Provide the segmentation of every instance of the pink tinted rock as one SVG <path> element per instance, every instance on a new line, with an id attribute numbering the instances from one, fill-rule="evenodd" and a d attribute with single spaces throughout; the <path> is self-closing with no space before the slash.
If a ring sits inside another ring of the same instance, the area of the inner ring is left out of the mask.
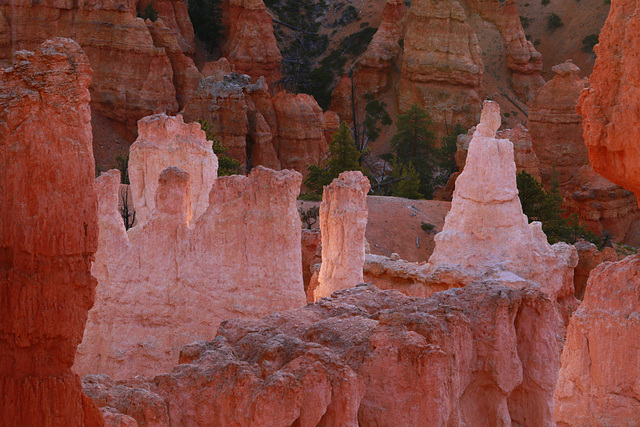
<path id="1" fill-rule="evenodd" d="M 323 194 L 323 200 L 320 206 L 320 226 L 322 238 L 322 265 L 319 273 L 318 284 L 314 291 L 314 300 L 329 296 L 336 290 L 350 288 L 363 281 L 363 270 L 365 251 L 365 235 L 368 209 L 366 202 L 366 196 L 370 188 L 369 180 L 359 171 L 342 172 L 330 185 L 324 187 Z"/>
<path id="2" fill-rule="evenodd" d="M 167 405 L 171 424 L 256 425 L 318 425 L 345 426 L 368 425 L 477 425 L 479 420 L 486 420 L 486 425 L 552 425 L 553 392 L 556 381 L 563 324 L 554 303 L 538 291 L 510 289 L 502 284 L 478 284 L 438 293 L 428 298 L 409 298 L 395 291 L 381 291 L 370 284 L 339 291 L 328 298 L 300 309 L 274 314 L 260 320 L 231 320 L 223 323 L 214 341 L 193 343 L 182 350 L 180 366 L 149 381 L 132 380 L 105 387 L 103 395 L 112 397 L 112 405 L 127 410 L 118 400 L 126 402 L 133 408 L 144 407 L 147 393 L 160 397 Z M 118 398 L 128 389 L 140 389 L 140 400 Z"/>
<path id="3" fill-rule="evenodd" d="M 297 172 L 285 170 L 277 172 L 258 166 L 247 176 L 221 177 L 213 182 L 206 211 L 188 227 L 190 178 L 185 172 L 173 167 L 161 172 L 153 210 L 146 221 L 125 232 L 122 222 L 117 223 L 117 174 L 112 174 L 98 181 L 101 187 L 99 248 L 92 270 L 99 282 L 96 307 L 91 311 L 74 369 L 81 374 L 105 373 L 118 379 L 140 375 L 151 376 L 169 370 L 177 362 L 180 348 L 193 340 L 212 339 L 219 324 L 223 319 L 260 317 L 277 311 L 304 306 L 305 300 L 301 264 L 301 226 L 296 203 L 302 177 Z M 132 175 L 132 187 L 139 184 Z"/>
<path id="4" fill-rule="evenodd" d="M 87 318 L 87 313 L 93 304 L 96 281 L 90 274 L 91 262 L 97 245 L 98 231 L 89 103 L 89 87 L 92 73 L 88 58 L 77 43 L 70 39 L 56 38 L 45 42 L 31 51 L 17 52 L 15 66 L 0 70 L 0 215 L 0 384 L 0 423 L 14 425 L 102 425 L 102 420 L 94 405 L 83 396 L 79 378 L 71 369 Z"/>
<path id="5" fill-rule="evenodd" d="M 640 315 L 638 297 L 640 290 L 640 281 L 638 274 L 640 267 L 640 257 L 634 256 L 616 263 L 605 262 L 591 272 L 582 304 L 571 319 L 562 356 L 562 365 L 555 394 L 555 420 L 558 426 L 635 425 L 640 417 L 640 392 L 638 388 L 640 349 L 637 344 L 640 333 Z"/>
<path id="6" fill-rule="evenodd" d="M 553 299 L 573 298 L 573 269 L 578 261 L 575 248 L 565 243 L 549 245 L 539 222 L 528 223 L 527 217 L 523 214 L 516 184 L 516 168 L 513 151 L 513 145 L 508 139 L 495 139 L 495 134 L 500 125 L 499 105 L 491 101 L 485 101 L 481 121 L 478 125 L 471 140 L 464 170 L 457 179 L 451 209 L 446 218 L 444 228 L 435 238 L 436 247 L 428 263 L 436 269 L 456 269 L 471 278 L 501 277 L 501 281 L 513 280 L 514 286 L 524 286 L 521 281 L 533 281 L 542 291 Z"/>
<path id="7" fill-rule="evenodd" d="M 159 187 L 158 178 L 167 167 L 173 166 L 183 169 L 191 175 L 191 197 L 189 209 L 194 216 L 187 218 L 187 222 L 198 219 L 209 206 L 209 194 L 217 175 L 218 161 L 212 150 L 212 142 L 206 140 L 206 136 L 198 123 L 185 124 L 181 115 L 172 117 L 161 114 L 146 117 L 138 122 L 139 136 L 130 149 L 129 173 L 137 223 L 141 225 L 147 222 L 151 213 L 156 207 L 156 194 Z"/>

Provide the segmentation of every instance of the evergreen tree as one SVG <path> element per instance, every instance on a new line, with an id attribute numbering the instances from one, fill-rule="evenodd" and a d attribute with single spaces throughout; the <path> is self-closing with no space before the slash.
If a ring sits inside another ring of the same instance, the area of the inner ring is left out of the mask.
<path id="1" fill-rule="evenodd" d="M 356 147 L 355 142 L 351 135 L 351 131 L 346 122 L 341 122 L 339 129 L 333 137 L 332 141 L 329 146 L 330 154 L 324 165 L 310 165 L 308 168 L 309 173 L 303 182 L 309 194 L 302 197 L 307 199 L 316 200 L 321 198 L 323 187 L 329 184 L 344 171 L 360 171 L 364 173 L 361 168 L 359 162 L 361 154 Z"/>
<path id="2" fill-rule="evenodd" d="M 457 172 L 458 168 L 455 159 L 455 154 L 457 150 L 457 137 L 461 134 L 467 133 L 465 129 L 460 123 L 457 123 L 452 131 L 444 137 L 442 147 L 440 148 L 439 159 L 440 166 L 446 174 L 446 179 L 448 179 L 451 174 Z"/>
<path id="3" fill-rule="evenodd" d="M 576 212 L 567 218 L 563 217 L 564 212 L 561 207 L 562 201 L 558 188 L 557 180 L 555 179 L 551 190 L 547 192 L 534 177 L 525 171 L 521 171 L 517 176 L 517 185 L 523 212 L 528 217 L 529 222 L 538 221 L 542 222 L 542 228 L 551 244 L 563 241 L 572 244 L 581 238 L 601 246 L 601 240 L 593 233 L 587 230 L 585 226 L 581 224 Z"/>
<path id="4" fill-rule="evenodd" d="M 418 174 L 412 163 L 406 165 L 402 165 L 395 163 L 392 175 L 393 179 L 400 179 L 393 185 L 392 196 L 401 197 L 411 199 L 422 199 L 423 197 L 419 190 L 420 184 L 420 179 Z"/>
<path id="5" fill-rule="evenodd" d="M 223 34 L 222 17 L 221 0 L 188 0 L 188 11 L 194 30 L 195 35 L 203 42 L 205 43 L 209 51 L 211 51 L 218 46 Z"/>
<path id="6" fill-rule="evenodd" d="M 420 179 L 420 193 L 428 198 L 432 198 L 433 188 L 433 176 L 435 161 L 436 161 L 434 144 L 435 140 L 435 135 L 429 127 L 433 124 L 427 111 L 414 103 L 405 113 L 398 116 L 396 134 L 392 137 L 391 142 L 392 147 L 396 150 L 396 154 L 400 164 L 405 165 L 412 163 Z"/>

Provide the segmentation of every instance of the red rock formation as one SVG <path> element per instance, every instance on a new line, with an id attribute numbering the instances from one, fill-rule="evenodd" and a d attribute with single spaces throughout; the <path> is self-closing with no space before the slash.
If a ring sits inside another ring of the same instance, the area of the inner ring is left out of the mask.
<path id="1" fill-rule="evenodd" d="M 562 366 L 555 394 L 555 420 L 558 426 L 593 425 L 635 425 L 640 418 L 640 392 L 638 388 L 640 349 L 637 344 L 640 331 L 638 295 L 640 291 L 640 257 L 634 256 L 617 263 L 603 263 L 590 274 L 583 302 L 572 318 L 562 356 Z"/>
<path id="2" fill-rule="evenodd" d="M 637 31 L 640 20 L 638 13 L 640 6 L 635 0 L 620 0 L 612 3 L 608 18 L 599 36 L 599 44 L 594 48 L 597 57 L 590 80 L 590 87 L 582 93 L 579 102 L 578 111 L 583 117 L 584 140 L 589 152 L 589 159 L 595 171 L 615 183 L 640 195 L 640 175 L 637 171 L 640 164 L 640 154 L 634 142 L 640 140 L 640 130 L 637 111 L 640 97 L 640 87 L 637 83 L 638 58 L 636 53 L 640 48 L 640 38 Z"/>
<path id="3" fill-rule="evenodd" d="M 324 114 L 324 136 L 328 146 L 331 142 L 333 140 L 333 136 L 338 132 L 341 122 L 338 114 L 332 111 L 326 111 Z"/>
<path id="4" fill-rule="evenodd" d="M 283 168 L 295 169 L 306 176 L 308 165 L 319 163 L 328 150 L 328 145 L 324 136 L 324 113 L 312 96 L 304 94 L 296 94 L 281 92 L 272 98 L 272 102 L 278 124 L 277 131 L 277 143 L 278 157 Z"/>
<path id="5" fill-rule="evenodd" d="M 201 342 L 185 347 L 181 354 L 182 365 L 148 382 L 137 380 L 112 383 L 105 377 L 85 377 L 85 391 L 100 404 L 119 408 L 142 424 L 162 415 L 162 404 L 166 405 L 170 424 L 261 425 L 325 425 L 344 426 L 371 425 L 477 425 L 479 420 L 486 420 L 486 425 L 552 425 L 553 394 L 559 363 L 559 349 L 563 326 L 552 302 L 538 291 L 513 289 L 499 285 L 479 284 L 436 294 L 430 298 L 409 298 L 395 291 L 381 291 L 367 285 L 337 292 L 329 298 L 301 309 L 275 314 L 261 320 L 236 320 L 225 322 L 212 342 Z"/>
<path id="6" fill-rule="evenodd" d="M 159 48 L 164 48 L 172 66 L 173 76 L 173 84 L 175 88 L 177 101 L 180 109 L 185 106 L 186 102 L 196 93 L 201 76 L 192 59 L 185 55 L 181 46 L 176 38 L 175 32 L 166 26 L 162 19 L 158 18 L 154 23 L 147 19 L 146 24 L 153 40 L 155 46 Z M 186 3 L 178 1 L 180 3 L 186 8 Z"/>
<path id="7" fill-rule="evenodd" d="M 302 178 L 296 171 L 274 171 L 257 166 L 248 176 L 219 177 L 209 193 L 209 205 L 199 219 L 188 223 L 191 209 L 190 182 L 195 176 L 172 167 L 155 177 L 159 182 L 155 198 L 155 210 L 150 212 L 148 221 L 126 232 L 117 210 L 118 174 L 110 174 L 99 177 L 100 228 L 99 245 L 92 271 L 99 283 L 95 308 L 91 310 L 74 369 L 80 373 L 105 373 L 117 378 L 155 375 L 170 369 L 177 361 L 180 348 L 193 340 L 211 339 L 221 320 L 240 317 L 260 317 L 276 311 L 304 306 L 306 299 L 303 291 L 300 242 L 301 223 L 295 204 Z M 138 189 L 137 174 L 131 176 L 133 187 Z M 143 177 L 147 182 L 155 178 L 148 174 Z"/>
<path id="8" fill-rule="evenodd" d="M 580 69 L 570 61 L 553 67 L 556 76 L 541 88 L 529 103 L 528 128 L 531 133 L 533 148 L 540 162 L 540 169 L 543 184 L 549 189 L 554 179 L 554 167 L 561 193 L 563 193 L 570 179 L 575 175 L 579 168 L 589 163 L 586 146 L 583 141 L 581 124 L 583 119 L 576 113 L 576 106 L 581 92 L 587 82 L 579 77 Z"/>
<path id="9" fill-rule="evenodd" d="M 389 75 L 394 61 L 402 50 L 399 42 L 404 36 L 407 9 L 404 0 L 387 0 L 382 16 L 382 20 L 367 49 L 360 60 L 357 75 L 357 85 L 363 93 L 380 93 L 389 86 Z"/>
<path id="10" fill-rule="evenodd" d="M 71 371 L 76 348 L 81 339 L 88 311 L 93 305 L 95 282 L 90 273 L 91 263 L 97 242 L 97 219 L 88 88 L 92 74 L 87 57 L 78 44 L 68 39 L 53 39 L 37 47 L 34 52 L 23 51 L 16 54 L 14 67 L 0 70 L 0 189 L 0 342 L 0 420 L 7 425 L 33 426 L 74 425 L 101 425 L 102 420 L 95 406 L 82 395 L 79 377 Z"/>
<path id="11" fill-rule="evenodd" d="M 223 6 L 225 17 L 224 24 L 226 36 L 226 41 L 222 47 L 223 54 L 233 65 L 238 73 L 251 75 L 253 82 L 263 75 L 268 86 L 281 79 L 281 64 L 282 56 L 278 48 L 273 29 L 272 21 L 262 0 L 223 0 Z"/>
<path id="12" fill-rule="evenodd" d="M 402 78 L 399 89 L 399 106 L 401 111 L 405 111 L 413 104 L 417 104 L 427 109 L 435 123 L 434 128 L 438 136 L 445 135 L 446 123 L 453 124 L 459 122 L 466 127 L 471 127 L 477 123 L 481 109 L 480 88 L 484 68 L 476 34 L 466 22 L 465 12 L 458 2 L 454 0 L 437 1 L 431 0 L 418 0 L 413 2 L 408 14 L 402 66 Z"/>
<path id="13" fill-rule="evenodd" d="M 363 281 L 362 271 L 365 255 L 365 234 L 367 222 L 367 211 L 366 196 L 370 188 L 369 180 L 360 171 L 347 171 L 340 174 L 331 184 L 324 187 L 320 212 L 320 226 L 322 238 L 322 264 L 318 278 L 318 284 L 314 291 L 314 300 L 329 296 L 336 290 L 350 288 Z"/>
<path id="14" fill-rule="evenodd" d="M 170 117 L 162 114 L 142 118 L 138 123 L 139 136 L 131 148 L 128 168 L 131 184 L 132 200 L 135 207 L 137 225 L 145 224 L 156 207 L 156 193 L 159 186 L 158 177 L 167 167 L 177 166 L 191 175 L 189 211 L 187 222 L 198 219 L 209 207 L 209 194 L 217 176 L 218 162 L 212 150 L 212 142 L 206 140 L 206 136 L 198 123 L 184 124 L 182 116 Z"/>
<path id="15" fill-rule="evenodd" d="M 188 57 L 192 58 L 195 51 L 194 30 L 189 16 L 187 3 L 180 0 L 139 0 L 137 3 L 137 10 L 138 14 L 143 14 L 146 7 L 151 3 L 153 8 L 158 12 L 158 19 L 162 21 L 170 31 L 180 48 Z"/>
<path id="16" fill-rule="evenodd" d="M 566 187 L 563 203 L 569 213 L 577 213 L 581 222 L 598 235 L 602 235 L 606 230 L 615 242 L 628 244 L 637 247 L 640 243 L 640 238 L 637 234 L 637 228 L 640 223 L 640 213 L 637 200 L 633 193 L 614 184 L 595 172 L 589 164 L 579 169 Z"/>
<path id="17" fill-rule="evenodd" d="M 538 89 L 544 85 L 544 81 L 540 74 L 542 67 L 542 56 L 527 39 L 521 24 L 516 4 L 513 0 L 502 2 L 498 0 L 466 0 L 467 6 L 481 16 L 483 20 L 493 23 L 499 30 L 506 44 L 507 67 L 511 72 L 511 84 L 516 94 L 525 100 L 531 99 L 536 93 Z"/>
<path id="18" fill-rule="evenodd" d="M 610 247 L 604 248 L 601 253 L 594 244 L 581 239 L 574 245 L 578 253 L 579 261 L 574 272 L 574 285 L 576 298 L 582 300 L 584 295 L 590 273 L 594 269 L 603 262 L 617 262 L 618 258 L 614 249 Z"/>

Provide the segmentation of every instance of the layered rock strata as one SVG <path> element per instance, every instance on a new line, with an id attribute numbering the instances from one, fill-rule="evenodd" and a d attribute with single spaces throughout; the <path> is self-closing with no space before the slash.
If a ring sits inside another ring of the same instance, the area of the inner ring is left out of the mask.
<path id="1" fill-rule="evenodd" d="M 427 109 L 434 123 L 434 128 L 439 137 L 445 134 L 446 124 L 453 125 L 458 122 L 467 128 L 476 124 L 481 110 L 480 90 L 484 68 L 481 56 L 481 52 L 475 32 L 466 22 L 466 15 L 460 4 L 454 0 L 435 1 L 431 0 L 419 0 L 413 2 L 408 14 L 401 73 L 402 77 L 399 89 L 399 109 L 404 112 L 413 104 L 417 104 Z"/>
<path id="2" fill-rule="evenodd" d="M 328 150 L 325 133 L 330 132 L 337 118 L 330 114 L 331 122 L 325 127 L 325 116 L 315 100 L 310 95 L 281 92 L 272 98 L 263 79 L 258 79 L 257 83 L 252 84 L 249 76 L 233 73 L 225 75 L 219 80 L 220 74 L 226 72 L 223 63 L 219 70 L 213 64 L 208 72 L 213 74 L 201 80 L 197 91 L 182 111 L 186 121 L 206 120 L 213 125 L 224 146 L 229 148 L 228 154 L 238 160 L 249 168 L 259 165 L 275 169 L 285 168 L 294 169 L 306 176 L 308 165 L 319 163 Z"/>
<path id="3" fill-rule="evenodd" d="M 367 222 L 367 211 L 366 196 L 370 188 L 369 180 L 359 171 L 342 172 L 330 185 L 323 187 L 323 198 L 320 208 L 320 227 L 322 238 L 322 264 L 318 277 L 318 284 L 314 291 L 314 300 L 329 296 L 336 290 L 350 288 L 362 282 L 365 253 L 365 234 Z"/>
<path id="4" fill-rule="evenodd" d="M 156 207 L 156 194 L 159 187 L 158 178 L 163 170 L 172 165 L 190 173 L 190 213 L 187 222 L 198 219 L 209 206 L 209 194 L 217 176 L 218 160 L 212 150 L 212 142 L 206 140 L 206 136 L 198 123 L 184 124 L 182 116 L 170 117 L 163 114 L 146 117 L 138 122 L 138 137 L 131 148 L 128 168 L 137 223 L 141 225 L 147 222 L 151 213 Z"/>
<path id="5" fill-rule="evenodd" d="M 17 52 L 15 66 L 0 70 L 0 225 L 0 371 L 0 418 L 3 424 L 52 426 L 57 425 L 102 425 L 102 420 L 97 409 L 82 393 L 80 379 L 71 369 L 89 310 L 94 302 L 95 279 L 91 277 L 90 269 L 98 235 L 89 103 L 89 87 L 92 73 L 88 59 L 78 44 L 69 39 L 56 38 L 45 42 L 32 51 Z"/>
<path id="6" fill-rule="evenodd" d="M 552 425 L 553 392 L 557 376 L 562 323 L 553 303 L 539 291 L 514 289 L 499 285 L 476 284 L 468 287 L 439 293 L 429 298 L 409 298 L 395 291 L 383 291 L 365 285 L 335 293 L 332 297 L 301 309 L 275 314 L 259 321 L 233 320 L 222 324 L 214 341 L 190 344 L 181 351 L 181 364 L 171 372 L 147 381 L 137 380 L 114 382 L 105 377 L 91 376 L 84 379 L 85 392 L 102 406 L 107 405 L 134 417 L 141 426 L 155 418 L 159 425 L 316 425 L 346 426 L 369 425 Z"/>
<path id="7" fill-rule="evenodd" d="M 249 176 L 220 177 L 212 183 L 207 210 L 190 226 L 192 177 L 185 171 L 171 166 L 159 175 L 154 210 L 150 212 L 147 222 L 125 231 L 117 206 L 118 173 L 109 173 L 98 178 L 100 221 L 99 245 L 92 271 L 99 283 L 95 308 L 91 311 L 74 369 L 80 373 L 105 373 L 118 378 L 157 374 L 170 369 L 177 361 L 180 347 L 194 340 L 212 338 L 219 323 L 224 319 L 243 317 L 259 317 L 273 312 L 302 306 L 306 301 L 303 288 L 300 251 L 301 227 L 296 205 L 301 179 L 297 172 L 285 170 L 277 172 L 260 167 L 255 168 Z M 138 185 L 132 175 L 132 187 Z"/>
<path id="8" fill-rule="evenodd" d="M 578 261 L 575 248 L 565 243 L 549 245 L 539 222 L 528 223 L 527 217 L 523 214 L 516 184 L 516 170 L 512 143 L 506 139 L 496 139 L 495 134 L 500 125 L 500 113 L 498 104 L 485 100 L 481 122 L 477 127 L 471 140 L 464 170 L 457 179 L 451 209 L 446 218 L 444 228 L 435 238 L 436 247 L 428 262 L 437 270 L 455 270 L 468 278 L 464 281 L 470 282 L 475 278 L 499 277 L 503 281 L 513 281 L 513 286 L 525 286 L 523 282 L 528 281 L 536 283 L 540 290 L 554 299 L 573 299 L 573 269 Z"/>
<path id="9" fill-rule="evenodd" d="M 562 366 L 555 394 L 555 420 L 558 426 L 591 425 L 635 425 L 640 417 L 640 392 L 638 388 L 640 349 L 637 343 L 640 332 L 640 313 L 638 301 L 640 290 L 640 280 L 638 276 L 640 269 L 640 257 L 634 256 L 617 263 L 603 263 L 590 274 L 583 302 L 572 318 L 562 356 Z"/>
<path id="10" fill-rule="evenodd" d="M 553 67 L 554 77 L 541 88 L 530 102 L 527 127 L 531 134 L 534 150 L 540 162 L 540 171 L 542 178 L 542 183 L 549 189 L 556 179 L 562 194 L 570 180 L 582 166 L 589 164 L 588 153 L 582 137 L 582 118 L 576 111 L 578 99 L 588 81 L 579 77 L 580 69 L 570 61 Z"/>
<path id="11" fill-rule="evenodd" d="M 640 129 L 637 125 L 638 121 L 638 101 L 640 94 L 639 76 L 637 72 L 639 59 L 636 53 L 640 48 L 640 39 L 637 35 L 637 28 L 640 23 L 639 4 L 633 0 L 620 0 L 612 3 L 608 18 L 599 36 L 599 44 L 594 48 L 597 57 L 590 80 L 590 87 L 583 92 L 579 100 L 578 111 L 583 117 L 583 131 L 584 141 L 589 151 L 589 158 L 594 170 L 614 183 L 634 192 L 636 195 L 640 194 L 640 175 L 637 171 L 640 164 L 640 154 L 634 141 L 640 140 Z"/>
<path id="12" fill-rule="evenodd" d="M 618 261 L 618 257 L 615 251 L 612 247 L 606 247 L 600 252 L 595 244 L 586 241 L 581 239 L 574 245 L 578 253 L 579 261 L 574 272 L 574 282 L 576 298 L 583 300 L 588 279 L 592 270 L 604 262 L 614 262 Z"/>
<path id="13" fill-rule="evenodd" d="M 234 66 L 237 72 L 250 75 L 255 82 L 262 75 L 270 86 L 281 79 L 281 64 L 282 56 L 278 48 L 273 29 L 272 19 L 267 11 L 263 0 L 224 0 L 222 6 L 225 12 L 224 26 L 226 35 L 226 41 L 221 47 L 223 54 Z"/>
<path id="14" fill-rule="evenodd" d="M 637 233 L 640 227 L 640 212 L 636 197 L 632 192 L 614 184 L 594 171 L 589 164 L 579 169 L 568 184 L 564 193 L 563 203 L 569 213 L 577 213 L 581 223 L 587 226 L 592 231 L 598 235 L 603 235 L 606 231 L 615 242 L 627 244 L 636 247 L 640 245 L 640 237 Z"/>
<path id="15" fill-rule="evenodd" d="M 505 42 L 507 67 L 511 73 L 510 79 L 512 88 L 517 95 L 526 101 L 534 97 L 538 89 L 546 83 L 540 74 L 543 64 L 541 55 L 527 38 L 522 26 L 517 6 L 513 0 L 507 0 L 502 2 L 498 0 L 466 0 L 466 5 L 473 11 L 477 13 L 487 22 L 494 24 L 500 32 Z"/>
<path id="16" fill-rule="evenodd" d="M 390 81 L 389 77 L 395 61 L 403 50 L 399 43 L 404 38 L 407 9 L 404 0 L 387 0 L 382 15 L 381 22 L 368 47 L 360 60 L 356 76 L 357 86 L 363 93 L 377 94 L 387 89 Z"/>

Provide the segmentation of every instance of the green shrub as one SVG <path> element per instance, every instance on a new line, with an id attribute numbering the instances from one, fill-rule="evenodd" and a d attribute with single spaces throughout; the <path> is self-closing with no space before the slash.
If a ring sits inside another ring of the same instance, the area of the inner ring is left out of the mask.
<path id="1" fill-rule="evenodd" d="M 206 135 L 207 140 L 212 142 L 212 149 L 218 158 L 218 176 L 226 176 L 240 174 L 242 173 L 242 165 L 238 160 L 233 158 L 226 154 L 229 148 L 223 145 L 219 137 L 215 131 L 213 124 L 211 124 L 206 120 L 197 120 Z"/>
<path id="2" fill-rule="evenodd" d="M 431 232 L 435 230 L 435 225 L 433 224 L 422 222 L 421 227 L 424 231 Z"/>
<path id="3" fill-rule="evenodd" d="M 152 22 L 156 21 L 158 17 L 158 13 L 153 6 L 153 2 L 151 0 L 140 15 L 141 19 L 148 19 Z"/>
<path id="4" fill-rule="evenodd" d="M 524 29 L 526 29 L 529 25 L 530 21 L 528 17 L 522 16 L 520 16 L 520 21 L 523 28 Z"/>
<path id="5" fill-rule="evenodd" d="M 564 24 L 561 19 L 557 14 L 553 13 L 548 17 L 547 22 L 547 27 L 552 31 L 553 31 L 565 25 Z"/>
<path id="6" fill-rule="evenodd" d="M 117 155 L 116 158 L 117 168 L 120 172 L 121 176 L 120 182 L 123 184 L 129 185 L 130 183 L 128 172 L 129 153 L 123 155 Z"/>
<path id="7" fill-rule="evenodd" d="M 596 34 L 590 34 L 583 38 L 582 43 L 583 47 L 582 48 L 583 51 L 587 53 L 593 53 L 593 49 L 596 44 L 598 44 L 599 40 L 599 36 Z"/>

